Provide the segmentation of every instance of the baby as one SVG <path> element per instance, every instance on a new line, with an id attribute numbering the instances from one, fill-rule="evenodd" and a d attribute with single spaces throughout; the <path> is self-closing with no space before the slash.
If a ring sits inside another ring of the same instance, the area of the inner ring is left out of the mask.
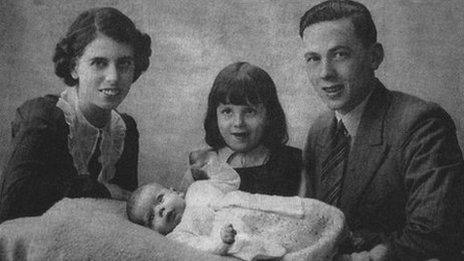
<path id="1" fill-rule="evenodd" d="M 183 194 L 154 183 L 142 186 L 133 193 L 128 201 L 127 208 L 127 214 L 131 221 L 153 229 L 173 240 L 184 243 L 198 249 L 220 255 L 231 255 L 244 260 L 266 259 L 283 257 L 287 253 L 297 252 L 310 246 L 314 245 L 310 253 L 306 253 L 299 258 L 304 259 L 308 257 L 322 257 L 316 260 L 330 260 L 334 253 L 334 247 L 343 227 L 343 216 L 340 211 L 335 211 L 335 216 L 340 218 L 339 227 L 335 231 L 324 232 L 324 227 L 330 225 L 327 218 L 305 218 L 304 201 L 298 197 L 288 197 L 254 194 L 238 191 L 240 179 L 237 173 L 227 164 L 220 163 L 213 154 L 205 154 L 197 155 L 192 165 L 192 172 L 209 179 L 197 181 L 190 186 L 186 194 L 185 199 Z M 316 204 L 318 209 L 323 203 L 307 199 L 308 204 Z M 320 241 L 325 236 L 334 242 Z M 333 208 L 327 205 L 327 206 L 332 212 Z"/>

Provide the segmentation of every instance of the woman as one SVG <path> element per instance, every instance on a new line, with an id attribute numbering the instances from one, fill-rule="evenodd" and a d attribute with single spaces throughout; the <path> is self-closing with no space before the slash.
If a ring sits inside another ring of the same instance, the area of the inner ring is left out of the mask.
<path id="1" fill-rule="evenodd" d="M 56 202 L 64 197 L 82 197 L 111 198 L 125 200 L 129 193 L 137 187 L 138 133 L 134 119 L 126 114 L 120 114 L 115 110 L 127 95 L 132 83 L 148 68 L 151 51 L 151 40 L 149 36 L 140 32 L 129 18 L 115 8 L 97 8 L 81 13 L 69 28 L 65 37 L 57 44 L 54 56 L 55 72 L 69 86 L 59 97 L 50 95 L 28 101 L 18 108 L 16 118 L 12 124 L 13 150 L 2 177 L 0 207 L 0 222 L 17 217 L 40 215 Z"/>

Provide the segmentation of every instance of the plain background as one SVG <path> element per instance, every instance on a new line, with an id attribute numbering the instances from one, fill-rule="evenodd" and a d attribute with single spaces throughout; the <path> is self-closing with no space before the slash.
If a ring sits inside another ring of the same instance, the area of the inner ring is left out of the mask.
<path id="1" fill-rule="evenodd" d="M 10 123 L 14 117 L 15 110 L 24 100 L 51 93 L 59 94 L 66 86 L 55 75 L 52 61 L 55 45 L 79 13 L 89 8 L 100 6 L 114 6 L 134 20 L 139 28 L 151 36 L 153 53 L 149 69 L 134 85 L 129 95 L 118 110 L 129 113 L 136 119 L 140 133 L 139 179 L 141 184 L 151 181 L 157 181 L 169 186 L 175 186 L 187 168 L 189 151 L 205 146 L 203 139 L 204 134 L 202 124 L 206 109 L 207 94 L 217 73 L 225 66 L 235 61 L 246 61 L 264 68 L 275 81 L 280 99 L 287 116 L 290 138 L 289 145 L 302 148 L 310 125 L 325 108 L 309 85 L 304 70 L 300 39 L 298 34 L 299 20 L 306 10 L 319 1 L 300 1 L 294 0 L 270 1 L 260 0 L 248 1 L 226 0 L 107 0 L 101 1 L 79 0 L 0 0 L 0 166 L 6 164 L 10 142 Z M 456 124 L 460 145 L 464 144 L 464 79 L 462 75 L 464 59 L 464 6 L 461 0 L 393 0 L 389 1 L 361 0 L 371 11 L 379 33 L 378 39 L 385 47 L 385 60 L 377 72 L 378 77 L 389 89 L 403 91 L 440 104 L 450 113 Z"/>

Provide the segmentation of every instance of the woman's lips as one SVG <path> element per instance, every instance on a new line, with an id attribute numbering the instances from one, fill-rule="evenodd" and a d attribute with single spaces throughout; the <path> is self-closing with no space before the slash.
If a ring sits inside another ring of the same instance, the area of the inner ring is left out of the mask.
<path id="1" fill-rule="evenodd" d="M 122 92 L 118 89 L 101 89 L 103 90 L 99 90 L 99 91 L 107 96 L 116 96 L 120 94 Z"/>

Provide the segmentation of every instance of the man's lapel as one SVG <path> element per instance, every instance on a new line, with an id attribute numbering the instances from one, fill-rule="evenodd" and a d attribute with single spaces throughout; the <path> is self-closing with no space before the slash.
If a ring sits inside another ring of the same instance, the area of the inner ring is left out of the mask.
<path id="1" fill-rule="evenodd" d="M 345 174 L 340 202 L 340 207 L 347 215 L 358 202 L 360 196 L 365 188 L 370 182 L 375 175 L 380 164 L 385 158 L 388 152 L 389 148 L 384 139 L 384 127 L 386 111 L 389 103 L 388 92 L 379 81 L 366 106 L 359 125 L 354 143 L 350 152 L 348 163 Z"/>

